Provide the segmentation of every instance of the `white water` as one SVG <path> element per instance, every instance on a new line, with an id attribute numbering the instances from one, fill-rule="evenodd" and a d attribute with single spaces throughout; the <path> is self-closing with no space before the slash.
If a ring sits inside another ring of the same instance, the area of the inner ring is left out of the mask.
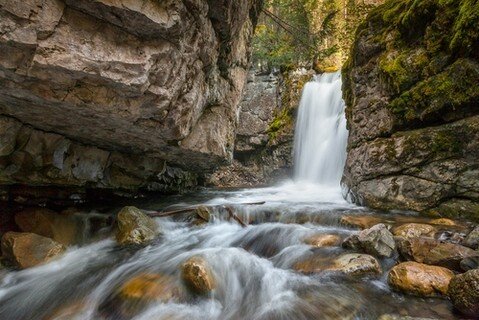
<path id="1" fill-rule="evenodd" d="M 315 81 L 309 82 L 304 87 L 298 113 L 295 135 L 294 157 L 295 163 L 295 180 L 299 182 L 306 181 L 334 187 L 339 187 L 346 157 L 346 148 L 348 133 L 346 128 L 345 105 L 342 99 L 340 72 L 324 74 L 315 78 Z"/>

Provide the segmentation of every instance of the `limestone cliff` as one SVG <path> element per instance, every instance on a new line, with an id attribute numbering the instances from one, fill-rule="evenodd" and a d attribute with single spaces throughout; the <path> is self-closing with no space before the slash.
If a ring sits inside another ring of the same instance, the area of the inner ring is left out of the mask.
<path id="1" fill-rule="evenodd" d="M 142 187 L 155 190 L 169 189 L 164 182 L 165 173 L 171 178 L 187 179 L 187 184 L 195 182 L 185 171 L 204 172 L 231 159 L 237 111 L 248 69 L 249 43 L 262 1 L 192 0 L 29 0 L 22 1 L 0 0 L 0 184 L 68 185 L 134 189 Z"/>
<path id="2" fill-rule="evenodd" d="M 479 2 L 472 0 L 391 0 L 374 10 L 357 30 L 356 39 L 347 64 L 343 71 L 343 89 L 347 107 L 347 116 L 350 133 L 347 163 L 343 180 L 350 188 L 357 201 L 373 207 L 386 209 L 401 208 L 445 215 L 462 215 L 479 220 Z"/>

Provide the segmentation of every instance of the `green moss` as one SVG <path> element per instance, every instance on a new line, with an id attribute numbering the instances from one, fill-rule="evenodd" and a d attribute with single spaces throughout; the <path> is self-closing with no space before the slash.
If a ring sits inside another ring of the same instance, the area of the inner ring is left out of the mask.
<path id="1" fill-rule="evenodd" d="M 443 72 L 435 76 L 429 78 L 419 83 L 410 90 L 403 93 L 397 98 L 392 101 L 389 106 L 390 110 L 396 115 L 401 123 L 407 123 L 416 120 L 425 120 L 434 118 L 448 112 L 467 112 L 467 110 L 476 107 L 479 102 L 479 64 L 467 59 L 459 59 L 452 65 Z"/>
<path id="2" fill-rule="evenodd" d="M 479 49 L 479 1 L 475 0 L 462 0 L 460 4 L 459 14 L 455 20 L 450 48 L 454 51 L 458 52 L 465 56 L 475 55 L 477 58 L 479 55 L 478 51 Z"/>

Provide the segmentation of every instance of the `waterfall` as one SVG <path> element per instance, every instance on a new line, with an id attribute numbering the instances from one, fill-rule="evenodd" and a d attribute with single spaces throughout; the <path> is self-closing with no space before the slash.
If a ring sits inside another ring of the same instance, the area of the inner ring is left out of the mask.
<path id="1" fill-rule="evenodd" d="M 340 71 L 335 73 L 326 73 L 315 77 L 314 81 L 308 82 L 304 87 L 299 107 L 295 135 L 294 149 L 295 171 L 295 180 L 333 186 L 339 186 L 345 163 L 348 132 L 346 128 L 345 104 L 342 99 Z"/>

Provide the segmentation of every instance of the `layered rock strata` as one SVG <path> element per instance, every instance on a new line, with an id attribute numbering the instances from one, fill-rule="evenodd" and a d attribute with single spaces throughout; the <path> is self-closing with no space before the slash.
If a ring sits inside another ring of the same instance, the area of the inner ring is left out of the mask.
<path id="1" fill-rule="evenodd" d="M 0 162 L 2 184 L 21 183 L 47 185 L 100 185 L 107 188 L 117 188 L 114 176 L 120 174 L 120 184 L 136 188 L 165 170 L 165 162 L 170 166 L 197 172 L 210 170 L 219 164 L 229 161 L 232 157 L 237 108 L 246 78 L 249 52 L 248 46 L 262 1 L 185 0 L 145 1 L 103 0 L 33 0 L 19 1 L 1 0 L 0 5 L 0 117 L 1 125 Z"/>

